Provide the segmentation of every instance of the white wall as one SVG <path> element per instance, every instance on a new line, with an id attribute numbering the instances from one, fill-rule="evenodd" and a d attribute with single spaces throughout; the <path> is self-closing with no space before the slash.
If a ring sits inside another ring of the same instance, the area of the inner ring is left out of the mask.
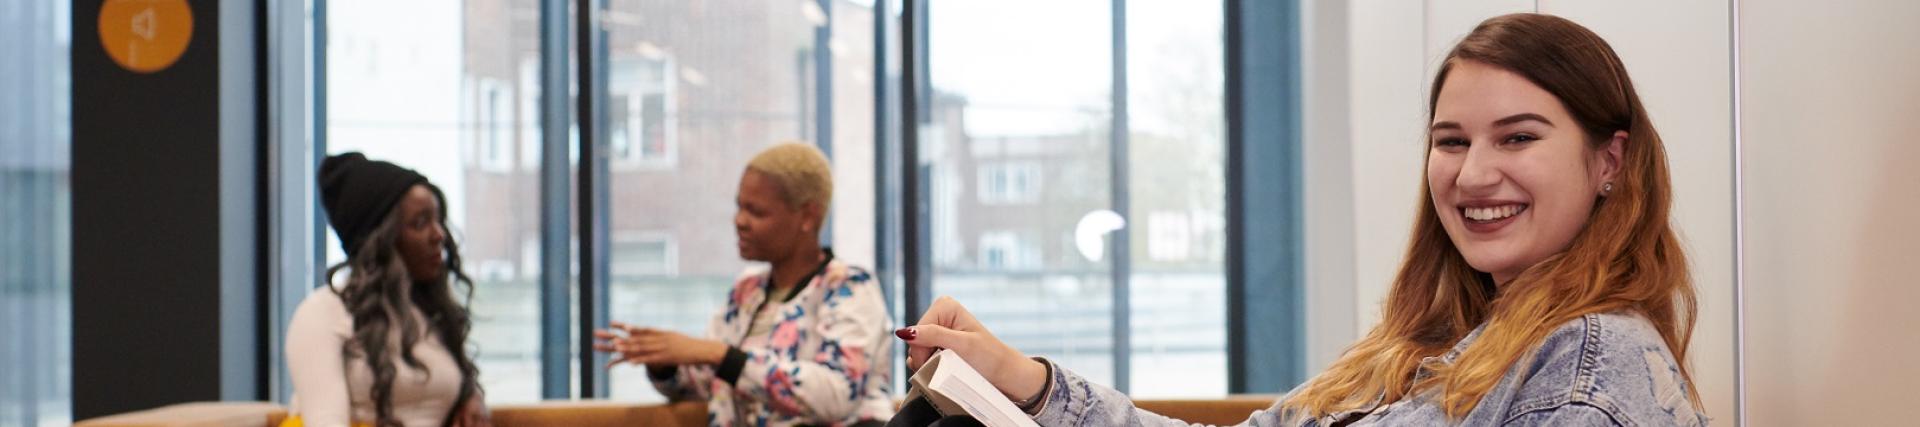
<path id="1" fill-rule="evenodd" d="M 1351 141 L 1309 141 L 1313 144 L 1340 144 L 1350 148 L 1352 209 L 1355 304 L 1352 321 L 1358 325 L 1356 339 L 1379 320 L 1379 305 L 1404 253 L 1419 199 L 1418 185 L 1425 156 L 1423 132 L 1425 120 L 1426 55 L 1425 14 L 1421 8 L 1405 7 L 1405 1 L 1365 0 L 1351 3 L 1349 33 L 1351 98 L 1349 108 Z M 1320 249 L 1309 249 L 1307 264 L 1312 265 Z M 1316 283 L 1312 286 L 1348 286 L 1344 283 Z M 1321 183 L 1307 182 L 1308 187 L 1319 187 Z"/>
<path id="2" fill-rule="evenodd" d="M 1555 0 L 1540 2 L 1541 12 L 1563 16 L 1590 28 L 1609 42 L 1621 57 L 1666 148 L 1674 193 L 1672 218 L 1687 252 L 1700 305 L 1689 356 L 1694 380 L 1710 416 L 1723 424 L 1735 421 L 1733 260 L 1732 199 L 1731 70 L 1729 8 L 1725 2 L 1678 2 L 1655 0 L 1616 0 L 1604 2 Z"/>
<path id="3" fill-rule="evenodd" d="M 1914 425 L 1915 383 L 1920 380 L 1920 309 L 1920 281 L 1914 273 L 1920 259 L 1920 229 L 1914 212 L 1920 211 L 1920 144 L 1912 140 L 1920 133 L 1920 31 L 1920 2 L 1856 0 L 1814 3 L 1783 0 L 1741 0 L 1740 116 L 1744 159 L 1744 212 L 1748 414 L 1753 425 Z"/>
<path id="4" fill-rule="evenodd" d="M 1309 325 L 1306 329 L 1307 372 L 1319 372 L 1332 363 L 1358 334 L 1358 319 L 1351 314 L 1355 297 L 1354 231 L 1352 151 L 1346 143 L 1351 140 L 1348 105 L 1351 101 L 1348 38 L 1348 6 L 1338 3 L 1318 3 L 1302 2 L 1302 81 L 1313 83 L 1303 86 L 1303 140 L 1302 157 L 1314 160 L 1303 163 L 1303 198 L 1317 202 L 1303 207 L 1303 220 L 1312 226 L 1304 228 L 1305 246 L 1315 250 L 1306 266 L 1304 291 L 1306 315 Z M 1330 286 L 1311 284 L 1342 284 Z"/>
<path id="5" fill-rule="evenodd" d="M 1676 194 L 1673 220 L 1685 242 L 1702 304 L 1690 361 L 1710 416 L 1723 423 L 1734 421 L 1732 293 L 1732 185 L 1729 21 L 1726 3 L 1637 0 L 1603 2 L 1507 0 L 1428 1 L 1411 8 L 1406 1 L 1362 0 L 1350 2 L 1307 1 L 1309 10 L 1347 5 L 1344 23 L 1306 22 L 1307 43 L 1307 196 L 1309 295 L 1315 305 L 1350 302 L 1352 312 L 1322 309 L 1308 314 L 1316 333 L 1309 333 L 1309 359 L 1316 371 L 1379 320 L 1381 302 L 1403 256 L 1415 212 L 1425 152 L 1426 93 L 1433 74 L 1447 50 L 1483 19 L 1502 14 L 1535 10 L 1563 16 L 1585 25 L 1608 40 L 1624 61 L 1667 146 Z M 1338 79 L 1311 70 L 1339 69 L 1313 61 L 1341 56 L 1322 52 L 1344 49 L 1347 73 Z M 1344 118 L 1346 133 L 1318 130 Z M 1313 110 L 1343 108 L 1344 114 L 1313 117 Z M 1346 39 L 1326 36 L 1332 26 L 1344 26 Z M 1343 170 L 1350 175 L 1332 178 L 1315 170 Z M 1351 332 L 1344 340 L 1326 336 L 1326 330 Z M 1328 288 L 1352 286 L 1345 294 Z M 1315 271 L 1350 267 L 1350 272 Z M 1320 95 L 1345 92 L 1345 98 Z M 1328 13 L 1306 15 L 1326 19 Z"/>

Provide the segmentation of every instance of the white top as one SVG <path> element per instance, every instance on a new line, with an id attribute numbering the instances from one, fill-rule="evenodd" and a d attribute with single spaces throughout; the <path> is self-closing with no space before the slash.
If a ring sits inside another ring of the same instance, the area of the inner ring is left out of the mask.
<path id="1" fill-rule="evenodd" d="M 374 375 L 363 357 L 345 348 L 353 334 L 353 321 L 338 295 L 327 289 L 319 289 L 310 294 L 297 309 L 289 326 L 285 351 L 295 395 L 290 412 L 301 417 L 306 427 L 346 427 L 351 423 L 372 424 L 375 419 L 375 410 L 371 395 Z M 400 335 L 397 329 L 389 335 L 389 347 L 395 370 L 391 394 L 393 417 L 405 426 L 439 426 L 458 397 L 461 381 L 458 365 L 436 335 L 431 333 L 424 316 L 416 307 L 410 311 L 420 326 L 427 331 L 413 348 L 413 355 L 427 370 L 415 369 L 404 363 L 398 350 Z"/>

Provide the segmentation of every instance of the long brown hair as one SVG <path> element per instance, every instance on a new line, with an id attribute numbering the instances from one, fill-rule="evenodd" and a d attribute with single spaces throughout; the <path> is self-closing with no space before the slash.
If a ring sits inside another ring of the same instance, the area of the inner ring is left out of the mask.
<path id="1" fill-rule="evenodd" d="M 1684 253 L 1669 223 L 1670 189 L 1665 152 L 1620 59 L 1605 41 L 1587 29 L 1563 18 L 1536 14 L 1511 14 L 1485 20 L 1452 49 L 1432 82 L 1428 120 L 1451 68 L 1466 60 L 1515 72 L 1558 98 L 1586 134 L 1592 149 L 1603 149 L 1617 130 L 1628 132 L 1612 193 L 1600 199 L 1568 249 L 1535 264 L 1497 289 L 1488 274 L 1473 270 L 1450 240 L 1435 209 L 1430 188 L 1423 177 L 1419 210 L 1407 253 L 1386 300 L 1383 320 L 1327 370 L 1283 404 L 1316 416 L 1364 408 L 1380 396 L 1382 405 L 1439 386 L 1445 412 L 1456 419 L 1470 412 L 1523 354 L 1535 348 L 1558 326 L 1587 314 L 1620 311 L 1637 313 L 1650 321 L 1680 364 L 1681 377 L 1691 382 L 1686 356 L 1697 307 Z M 1417 380 L 1414 376 L 1424 358 L 1441 354 L 1482 323 L 1485 328 L 1451 365 L 1432 367 L 1434 375 Z M 1699 407 L 1698 393 L 1689 387 L 1690 399 Z"/>
<path id="2" fill-rule="evenodd" d="M 396 248 L 402 225 L 400 210 L 397 205 L 375 227 L 350 259 L 327 269 L 327 283 L 344 268 L 348 273 L 345 286 L 336 290 L 353 320 L 353 336 L 346 351 L 363 357 L 375 377 L 370 397 L 375 406 L 376 426 L 384 427 L 401 425 L 393 416 L 392 388 L 397 372 L 389 345 L 397 343 L 401 361 L 414 369 L 426 369 L 411 350 L 424 337 L 422 332 L 429 329 L 436 335 L 458 365 L 462 388 L 442 425 L 449 425 L 478 390 L 476 365 L 467 354 L 465 344 L 471 328 L 470 314 L 465 305 L 454 298 L 453 284 L 465 287 L 465 300 L 471 301 L 472 282 L 464 272 L 458 246 L 452 233 L 447 233 L 442 245 L 447 273 L 429 282 L 415 282 Z M 409 307 L 418 307 L 428 322 L 423 328 L 410 313 Z M 436 186 L 425 184 L 443 207 L 445 198 Z M 436 219 L 438 226 L 447 228 L 444 208 Z M 395 330 L 401 334 L 397 339 L 388 335 Z"/>

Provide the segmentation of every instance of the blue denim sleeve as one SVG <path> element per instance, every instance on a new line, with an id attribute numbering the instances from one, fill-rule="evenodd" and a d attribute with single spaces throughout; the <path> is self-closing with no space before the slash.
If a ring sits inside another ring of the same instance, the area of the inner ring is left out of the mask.
<path id="1" fill-rule="evenodd" d="M 1111 388 L 1091 383 L 1051 361 L 1046 362 L 1052 366 L 1051 389 L 1040 411 L 1034 418 L 1037 424 L 1050 427 L 1057 426 L 1190 426 L 1195 425 L 1137 408 L 1127 396 Z M 1250 418 L 1238 425 L 1263 427 L 1272 426 L 1295 425 L 1312 426 L 1312 420 L 1301 420 L 1287 421 L 1276 402 L 1275 407 L 1253 413 Z"/>

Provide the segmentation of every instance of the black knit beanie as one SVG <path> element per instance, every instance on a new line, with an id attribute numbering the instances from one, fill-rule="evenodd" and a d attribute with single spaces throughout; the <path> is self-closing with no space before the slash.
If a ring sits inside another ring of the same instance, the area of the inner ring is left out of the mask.
<path id="1" fill-rule="evenodd" d="M 369 160 L 358 151 L 326 157 L 320 166 L 319 179 L 323 207 L 348 257 L 352 257 L 375 227 L 383 220 L 414 184 L 428 184 L 426 177 L 411 170 L 387 162 Z"/>

